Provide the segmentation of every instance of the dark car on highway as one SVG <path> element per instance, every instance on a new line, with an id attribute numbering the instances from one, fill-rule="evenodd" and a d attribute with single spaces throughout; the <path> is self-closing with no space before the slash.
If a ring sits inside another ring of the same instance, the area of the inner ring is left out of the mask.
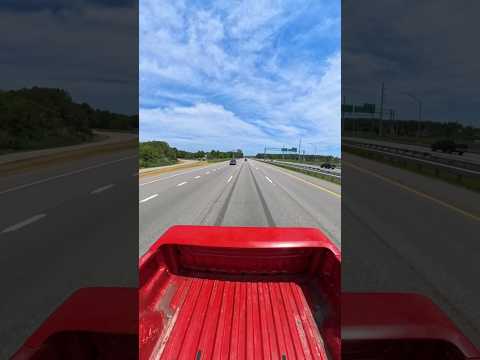
<path id="1" fill-rule="evenodd" d="M 441 140 L 434 142 L 431 146 L 431 151 L 435 151 L 439 150 L 445 153 L 457 153 L 461 156 L 468 148 L 469 147 L 465 144 L 458 144 L 456 143 L 452 140 Z"/>
<path id="2" fill-rule="evenodd" d="M 321 168 L 331 169 L 335 169 L 335 165 L 327 163 L 325 163 L 321 165 Z"/>
<path id="3" fill-rule="evenodd" d="M 236 165 L 236 159 L 231 159 L 230 161 L 230 165 Z"/>

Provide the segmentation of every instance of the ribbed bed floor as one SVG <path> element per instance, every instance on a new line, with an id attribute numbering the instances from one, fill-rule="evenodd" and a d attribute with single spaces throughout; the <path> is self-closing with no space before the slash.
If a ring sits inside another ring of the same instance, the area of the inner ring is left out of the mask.
<path id="1" fill-rule="evenodd" d="M 277 360 L 304 359 L 327 359 L 322 340 L 301 287 L 293 282 L 276 282 L 232 281 L 184 277 L 172 275 L 169 286 L 165 291 L 163 304 L 158 304 L 158 310 L 162 310 L 169 320 L 156 347 L 158 359 L 187 359 L 191 360 L 218 359 L 273 359 Z"/>

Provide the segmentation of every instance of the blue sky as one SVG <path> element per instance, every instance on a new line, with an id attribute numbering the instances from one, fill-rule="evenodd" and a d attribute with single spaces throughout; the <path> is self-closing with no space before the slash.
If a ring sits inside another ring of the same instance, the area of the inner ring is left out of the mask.
<path id="1" fill-rule="evenodd" d="M 191 151 L 216 149 L 223 150 L 240 149 L 249 154 L 262 152 L 265 145 L 272 147 L 297 146 L 301 137 L 307 152 L 340 155 L 340 0 L 286 1 L 265 0 L 221 1 L 176 1 L 140 0 L 140 140 L 166 140 L 173 146 Z"/>

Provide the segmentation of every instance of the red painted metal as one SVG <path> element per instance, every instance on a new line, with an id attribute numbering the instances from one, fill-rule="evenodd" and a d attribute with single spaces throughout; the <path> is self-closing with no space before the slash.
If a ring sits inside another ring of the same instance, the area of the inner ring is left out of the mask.
<path id="1" fill-rule="evenodd" d="M 328 351 L 332 359 L 339 360 L 340 353 L 339 310 L 340 252 L 323 233 L 316 229 L 292 228 L 219 227 L 176 226 L 167 231 L 140 260 L 140 359 L 307 359 L 326 359 Z"/>
<path id="2" fill-rule="evenodd" d="M 138 290 L 133 288 L 82 288 L 73 294 L 29 337 L 25 343 L 12 358 L 12 360 L 33 360 L 88 359 L 92 358 L 111 359 L 138 359 L 137 343 L 138 339 Z"/>
<path id="3" fill-rule="evenodd" d="M 421 295 L 408 293 L 342 293 L 342 303 L 341 307 L 342 315 L 341 323 L 342 331 L 342 359 L 347 360 L 366 359 L 430 359 L 480 359 L 480 351 L 467 339 L 444 313 L 429 299 Z"/>
<path id="4" fill-rule="evenodd" d="M 298 228 L 261 228 L 176 226 L 167 231 L 140 260 L 140 289 L 118 288 L 85 288 L 76 292 L 50 316 L 13 357 L 14 360 L 75 359 L 101 358 L 106 359 L 225 359 L 324 359 L 328 351 L 332 360 L 340 360 L 340 252 L 319 230 Z M 480 359 L 480 353 L 432 301 L 416 294 L 368 293 L 342 293 L 342 360 L 366 359 L 450 359 Z"/>

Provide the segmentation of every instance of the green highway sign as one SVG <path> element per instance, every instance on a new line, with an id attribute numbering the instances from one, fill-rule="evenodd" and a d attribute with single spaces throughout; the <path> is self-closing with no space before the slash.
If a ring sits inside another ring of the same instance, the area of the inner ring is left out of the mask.
<path id="1" fill-rule="evenodd" d="M 343 112 L 354 113 L 368 113 L 372 114 L 375 113 L 375 104 L 365 103 L 363 105 L 359 105 L 345 104 L 342 105 L 342 110 Z"/>
<path id="2" fill-rule="evenodd" d="M 354 112 L 359 113 L 375 113 L 375 104 L 371 104 L 365 103 L 362 105 L 355 105 L 354 110 Z"/>

